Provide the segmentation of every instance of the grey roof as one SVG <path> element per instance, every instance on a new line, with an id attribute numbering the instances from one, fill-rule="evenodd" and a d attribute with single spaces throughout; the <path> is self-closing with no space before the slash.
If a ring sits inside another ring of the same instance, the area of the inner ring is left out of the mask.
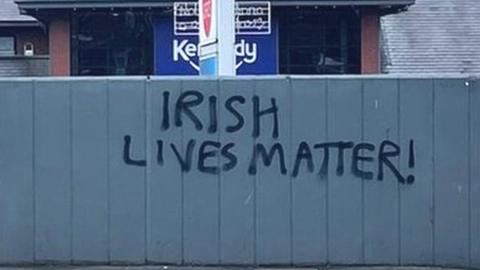
<path id="1" fill-rule="evenodd" d="M 26 9 L 43 8 L 67 8 L 76 7 L 80 8 L 85 7 L 114 7 L 123 6 L 127 7 L 146 6 L 160 6 L 171 5 L 175 0 L 15 0 L 21 7 Z M 271 0 L 272 5 L 304 5 L 308 4 L 317 5 L 380 5 L 403 6 L 413 4 L 415 0 Z M 249 1 L 256 1 L 254 0 L 246 0 Z"/>
<path id="2" fill-rule="evenodd" d="M 26 23 L 30 23 L 35 22 L 37 21 L 33 18 L 29 16 L 21 15 L 17 6 L 14 2 L 14 0 L 0 0 L 0 24 L 5 24 Z"/>
<path id="3" fill-rule="evenodd" d="M 480 0 L 417 0 L 415 5 L 411 6 L 407 12 L 382 17 L 382 26 L 384 57 L 384 71 L 390 73 L 453 73 L 480 74 Z"/>

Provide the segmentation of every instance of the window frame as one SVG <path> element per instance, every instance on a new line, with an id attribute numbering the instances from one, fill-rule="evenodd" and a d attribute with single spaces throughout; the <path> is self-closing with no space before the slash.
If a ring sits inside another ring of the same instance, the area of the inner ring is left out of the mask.
<path id="1" fill-rule="evenodd" d="M 1 52 L 9 52 L 9 51 L 1 49 L 2 46 L 0 45 L 0 58 L 1 57 L 15 56 L 17 52 L 16 51 L 16 37 L 13 35 L 0 35 L 0 44 L 1 44 L 1 40 L 4 39 L 10 38 L 12 42 L 11 43 L 12 47 L 11 50 L 11 54 L 5 53 L 5 54 Z"/>
<path id="2" fill-rule="evenodd" d="M 360 14 L 353 8 L 327 8 L 302 7 L 294 9 L 287 9 L 277 10 L 277 17 L 279 17 L 279 27 L 280 27 L 278 44 L 279 74 L 300 74 L 304 75 L 327 74 L 360 74 L 361 62 L 360 64 L 361 42 L 361 21 Z M 328 43 L 329 38 L 335 37 L 335 43 Z M 314 38 L 309 38 L 304 32 L 311 33 Z M 315 31 L 307 30 L 315 24 Z M 301 25 L 303 29 L 299 29 L 296 25 Z M 329 61 L 332 65 L 324 64 Z M 332 54 L 335 50 L 339 53 Z M 295 18 L 301 18 L 298 22 Z"/>

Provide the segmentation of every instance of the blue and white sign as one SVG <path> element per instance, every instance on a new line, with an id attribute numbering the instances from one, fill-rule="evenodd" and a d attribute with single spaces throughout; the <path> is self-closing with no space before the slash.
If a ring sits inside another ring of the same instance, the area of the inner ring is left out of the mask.
<path id="1" fill-rule="evenodd" d="M 155 75 L 198 75 L 200 68 L 199 63 L 198 32 L 199 27 L 198 18 L 198 4 L 192 2 L 190 3 L 176 3 L 177 7 L 174 15 L 181 14 L 185 16 L 163 17 L 159 17 L 154 20 L 154 27 Z M 262 19 L 259 17 L 253 18 L 252 16 L 263 14 L 261 8 L 248 8 L 248 6 L 240 6 L 242 9 L 237 8 L 236 25 L 236 43 L 235 47 L 236 61 L 236 68 L 237 74 L 242 75 L 277 74 L 277 26 L 275 20 L 271 20 L 268 12 L 268 18 Z"/>
<path id="2" fill-rule="evenodd" d="M 220 45 L 219 34 L 221 26 L 220 18 L 225 17 L 231 20 L 233 16 L 233 12 L 234 0 L 221 0 L 231 4 L 230 9 L 232 16 L 228 16 L 228 12 L 224 15 L 220 15 L 219 9 L 221 5 L 217 0 L 198 0 L 199 6 L 199 34 L 198 51 L 200 71 L 200 75 L 213 76 L 218 76 L 220 69 L 219 57 L 220 51 Z M 226 39 L 229 34 L 230 36 L 230 44 L 233 44 L 234 35 L 233 30 L 234 24 L 232 20 L 231 27 L 224 32 Z M 230 48 L 229 71 L 229 76 L 233 71 L 233 56 Z M 177 14 L 174 10 L 174 16 Z M 174 29 L 178 26 L 174 25 Z"/>

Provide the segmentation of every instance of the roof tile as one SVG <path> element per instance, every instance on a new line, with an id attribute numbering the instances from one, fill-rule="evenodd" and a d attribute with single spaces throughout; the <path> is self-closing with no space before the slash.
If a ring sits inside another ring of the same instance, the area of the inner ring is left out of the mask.
<path id="1" fill-rule="evenodd" d="M 13 22 L 34 22 L 37 21 L 33 18 L 29 16 L 21 15 L 17 6 L 14 2 L 14 0 L 0 0 L 0 22 L 6 22 L 4 21 Z"/>
<path id="2" fill-rule="evenodd" d="M 383 66 L 386 73 L 410 73 L 420 71 L 424 73 L 457 73 L 480 74 L 480 6 L 477 0 L 416 0 L 416 4 L 410 7 L 407 12 L 386 16 L 382 18 L 383 53 L 384 57 Z"/>

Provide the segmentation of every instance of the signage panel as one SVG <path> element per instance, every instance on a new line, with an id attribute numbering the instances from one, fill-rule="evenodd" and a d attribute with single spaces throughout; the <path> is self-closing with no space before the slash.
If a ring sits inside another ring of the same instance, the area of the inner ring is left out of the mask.
<path id="1" fill-rule="evenodd" d="M 175 5 L 174 18 L 170 17 L 158 17 L 154 20 L 155 50 L 155 75 L 198 75 L 200 70 L 199 63 L 198 33 L 199 29 L 198 13 L 198 4 L 191 2 L 177 2 Z M 241 2 L 237 4 L 236 15 L 238 15 L 236 19 L 237 23 L 235 52 L 236 56 L 236 69 L 238 75 L 257 74 L 277 74 L 277 57 L 278 53 L 277 44 L 277 21 L 268 15 L 269 19 L 265 18 L 268 23 L 258 24 L 254 27 L 246 28 L 247 25 L 254 25 L 254 22 L 261 22 L 260 16 L 256 20 L 250 16 L 250 23 L 246 14 L 265 14 L 266 8 L 254 10 L 255 4 L 249 10 Z M 243 11 L 239 12 L 239 7 L 245 7 Z M 239 25 L 239 21 L 245 22 Z"/>
<path id="2" fill-rule="evenodd" d="M 199 32 L 200 40 L 200 44 L 208 44 L 216 42 L 217 32 L 217 14 L 215 11 L 217 7 L 215 6 L 217 5 L 216 0 L 200 0 L 201 4 L 198 21 L 200 25 Z"/>
<path id="3" fill-rule="evenodd" d="M 270 2 L 237 2 L 236 5 L 235 16 L 236 32 L 237 34 L 254 35 L 261 35 L 270 34 L 271 30 L 271 13 Z"/>
<path id="4" fill-rule="evenodd" d="M 198 52 L 200 65 L 200 75 L 204 75 L 213 76 L 218 75 L 219 67 L 219 43 L 217 30 L 217 26 L 222 15 L 217 19 L 218 8 L 216 0 L 199 0 L 199 27 L 199 35 Z"/>
<path id="5" fill-rule="evenodd" d="M 266 35 L 270 34 L 272 28 L 271 15 L 271 7 L 270 2 L 262 1 L 252 1 L 244 2 L 240 1 L 235 3 L 235 28 L 236 34 L 255 35 Z M 174 27 L 175 35 L 193 35 L 198 34 L 200 27 L 199 19 L 200 13 L 198 6 L 198 2 L 174 2 Z"/>

